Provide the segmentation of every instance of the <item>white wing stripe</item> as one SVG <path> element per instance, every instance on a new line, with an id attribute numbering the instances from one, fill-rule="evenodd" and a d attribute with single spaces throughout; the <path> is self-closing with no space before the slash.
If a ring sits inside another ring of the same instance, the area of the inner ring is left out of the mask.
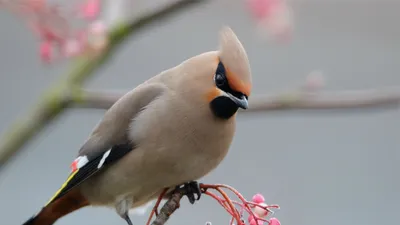
<path id="1" fill-rule="evenodd" d="M 97 166 L 98 169 L 102 167 L 106 159 L 109 155 L 111 151 L 111 149 L 107 151 L 106 151 L 103 156 L 99 163 L 98 168 Z"/>
<path id="2" fill-rule="evenodd" d="M 88 156 L 84 156 L 80 157 L 77 163 L 77 167 L 80 168 L 81 168 L 89 162 L 88 158 L 86 157 Z"/>

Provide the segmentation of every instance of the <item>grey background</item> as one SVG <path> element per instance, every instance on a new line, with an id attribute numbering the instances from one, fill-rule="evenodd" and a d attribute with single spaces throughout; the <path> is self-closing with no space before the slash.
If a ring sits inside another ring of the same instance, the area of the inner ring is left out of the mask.
<path id="1" fill-rule="evenodd" d="M 399 150 L 400 114 L 395 110 L 368 111 L 274 112 L 243 115 L 239 116 L 238 129 L 230 153 L 218 168 L 201 181 L 208 183 L 226 183 L 235 187 L 249 198 L 257 192 L 264 193 L 268 203 L 279 203 L 282 208 L 275 214 L 284 225 L 397 224 L 400 198 L 398 176 L 400 156 Z M 292 1 L 296 23 L 295 40 L 286 46 L 266 42 L 256 36 L 253 24 L 243 7 L 243 1 L 220 0 L 192 9 L 146 29 L 141 33 L 132 37 L 88 85 L 88 87 L 121 90 L 129 90 L 160 71 L 173 66 L 185 59 L 199 53 L 214 49 L 217 45 L 217 32 L 223 24 L 229 24 L 235 31 L 248 51 L 254 78 L 254 93 L 259 94 L 293 88 L 302 82 L 306 74 L 315 69 L 322 70 L 327 76 L 329 90 L 369 88 L 400 84 L 399 67 L 400 52 L 399 1 L 376 0 L 364 1 Z M 75 110 L 69 110 L 34 139 L 0 174 L 0 203 L 1 225 L 21 224 L 40 208 L 60 186 L 69 172 L 69 165 L 83 141 L 103 114 L 102 110 Z M 37 60 L 37 43 L 25 26 L 8 13 L 2 12 L 0 16 L 0 66 L 1 70 L 0 93 L 0 129 L 2 134 L 12 122 L 24 115 L 25 111 L 34 104 L 42 92 L 61 76 L 67 68 L 67 64 L 45 67 Z M 228 224 L 230 218 L 212 199 L 205 198 L 192 207 L 184 200 L 180 209 L 172 217 L 168 224 L 203 224 L 207 221 L 217 224 Z M 86 208 L 58 220 L 57 225 L 77 224 L 92 225 L 109 225 L 126 224 L 112 210 L 100 208 Z M 141 216 L 133 215 L 134 224 L 144 224 L 148 214 Z"/>

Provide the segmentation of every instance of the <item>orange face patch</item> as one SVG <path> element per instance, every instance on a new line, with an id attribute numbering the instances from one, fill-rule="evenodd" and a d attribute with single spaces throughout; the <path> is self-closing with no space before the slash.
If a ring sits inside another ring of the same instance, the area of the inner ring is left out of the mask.
<path id="1" fill-rule="evenodd" d="M 220 90 L 216 88 L 212 88 L 211 90 L 207 92 L 206 97 L 208 102 L 210 102 L 214 99 L 220 95 Z"/>
<path id="2" fill-rule="evenodd" d="M 242 93 L 246 95 L 246 96 L 250 96 L 251 88 L 251 84 L 248 84 L 239 79 L 238 76 L 231 71 L 230 72 L 229 68 L 225 68 L 226 70 L 226 76 L 228 80 L 229 84 L 230 87 L 234 90 Z"/>

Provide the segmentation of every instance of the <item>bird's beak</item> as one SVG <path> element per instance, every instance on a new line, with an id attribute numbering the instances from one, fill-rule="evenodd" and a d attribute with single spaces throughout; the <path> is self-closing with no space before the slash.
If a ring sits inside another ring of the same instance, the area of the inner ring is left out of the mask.
<path id="1" fill-rule="evenodd" d="M 241 95 L 239 98 L 229 93 L 227 93 L 229 98 L 239 107 L 243 109 L 248 109 L 248 101 L 245 96 L 246 95 Z"/>

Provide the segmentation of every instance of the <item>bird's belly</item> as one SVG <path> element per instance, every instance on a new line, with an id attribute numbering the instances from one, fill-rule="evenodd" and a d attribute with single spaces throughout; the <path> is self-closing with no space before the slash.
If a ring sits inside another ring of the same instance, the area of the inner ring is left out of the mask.
<path id="1" fill-rule="evenodd" d="M 181 144 L 179 149 L 183 151 L 187 150 L 187 152 L 179 153 L 177 144 L 170 147 L 166 146 L 156 149 L 150 149 L 142 148 L 136 149 L 130 154 L 123 158 L 117 163 L 111 166 L 88 180 L 82 185 L 84 193 L 92 204 L 100 204 L 113 205 L 116 199 L 122 196 L 128 196 L 133 198 L 134 202 L 142 204 L 149 200 L 166 187 L 172 187 L 188 181 L 199 179 L 208 173 L 219 164 L 223 156 L 216 157 L 203 153 L 196 147 L 189 149 L 191 145 Z M 210 147 L 208 150 L 218 150 Z M 199 150 L 201 153 L 194 153 Z"/>

